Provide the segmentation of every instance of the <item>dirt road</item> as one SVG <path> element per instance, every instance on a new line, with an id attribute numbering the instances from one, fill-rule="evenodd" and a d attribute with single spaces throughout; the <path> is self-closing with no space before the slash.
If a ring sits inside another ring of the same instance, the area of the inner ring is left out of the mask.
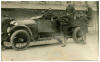
<path id="1" fill-rule="evenodd" d="M 8 61 L 20 61 L 18 60 L 23 61 L 34 61 L 32 60 L 36 61 L 38 60 L 41 61 L 45 60 L 43 61 L 50 60 L 52 61 L 55 60 L 53 61 L 58 60 L 56 61 L 61 60 L 59 61 L 64 60 L 62 61 L 69 60 L 97 60 L 98 58 L 98 34 L 96 33 L 88 33 L 87 38 L 87 44 L 85 45 L 75 43 L 72 39 L 69 39 L 67 42 L 67 43 L 66 47 L 60 47 L 62 46 L 58 43 L 59 42 L 53 39 L 49 41 L 43 41 L 41 42 L 46 44 L 46 43 L 49 45 L 34 46 L 31 47 L 26 50 L 22 51 L 16 51 L 12 49 L 9 49 L 2 51 L 2 60 L 5 61 L 3 60 Z M 31 45 L 35 45 L 40 43 L 38 42 L 36 43 L 31 43 Z"/>

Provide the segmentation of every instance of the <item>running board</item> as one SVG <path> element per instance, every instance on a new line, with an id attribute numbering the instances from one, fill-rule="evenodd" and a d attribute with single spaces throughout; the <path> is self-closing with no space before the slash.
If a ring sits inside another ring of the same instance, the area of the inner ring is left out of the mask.
<path id="1" fill-rule="evenodd" d="M 38 41 L 47 40 L 51 40 L 53 38 L 51 37 L 45 37 L 43 38 L 39 38 Z"/>

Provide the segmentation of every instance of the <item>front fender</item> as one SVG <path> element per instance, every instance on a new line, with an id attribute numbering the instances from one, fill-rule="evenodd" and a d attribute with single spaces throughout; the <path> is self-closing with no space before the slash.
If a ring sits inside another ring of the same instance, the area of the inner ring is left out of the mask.
<path id="1" fill-rule="evenodd" d="M 9 34 L 12 35 L 13 32 L 17 30 L 24 29 L 22 30 L 27 30 L 32 38 L 32 32 L 30 28 L 28 26 L 24 25 L 19 25 L 17 26 L 10 27 L 12 28 L 9 30 Z"/>

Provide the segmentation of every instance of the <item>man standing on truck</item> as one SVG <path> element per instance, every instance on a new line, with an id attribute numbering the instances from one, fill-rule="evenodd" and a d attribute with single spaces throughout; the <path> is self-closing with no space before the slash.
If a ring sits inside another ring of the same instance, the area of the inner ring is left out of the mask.
<path id="1" fill-rule="evenodd" d="M 68 38 L 68 34 L 67 36 L 68 32 L 68 29 L 71 27 L 74 20 L 74 17 L 75 9 L 71 3 L 70 2 L 66 8 L 66 15 L 61 19 L 64 21 L 60 21 L 64 23 L 60 24 L 61 26 L 61 34 L 63 34 L 64 38 L 65 39 L 61 41 L 59 38 L 58 41 L 59 41 L 62 43 L 62 47 L 65 47 L 66 45 L 66 41 Z"/>
<path id="2" fill-rule="evenodd" d="M 66 8 L 66 17 L 68 18 L 68 22 L 71 23 L 74 21 L 75 11 L 75 10 L 74 6 L 70 3 L 69 4 Z"/>

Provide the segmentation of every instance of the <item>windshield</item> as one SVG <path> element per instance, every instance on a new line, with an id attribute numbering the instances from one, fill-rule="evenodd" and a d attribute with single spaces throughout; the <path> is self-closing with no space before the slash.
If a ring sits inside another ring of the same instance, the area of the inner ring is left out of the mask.
<path id="1" fill-rule="evenodd" d="M 37 19 L 42 17 L 44 15 L 38 15 L 40 16 L 34 16 L 30 18 L 32 19 Z"/>

